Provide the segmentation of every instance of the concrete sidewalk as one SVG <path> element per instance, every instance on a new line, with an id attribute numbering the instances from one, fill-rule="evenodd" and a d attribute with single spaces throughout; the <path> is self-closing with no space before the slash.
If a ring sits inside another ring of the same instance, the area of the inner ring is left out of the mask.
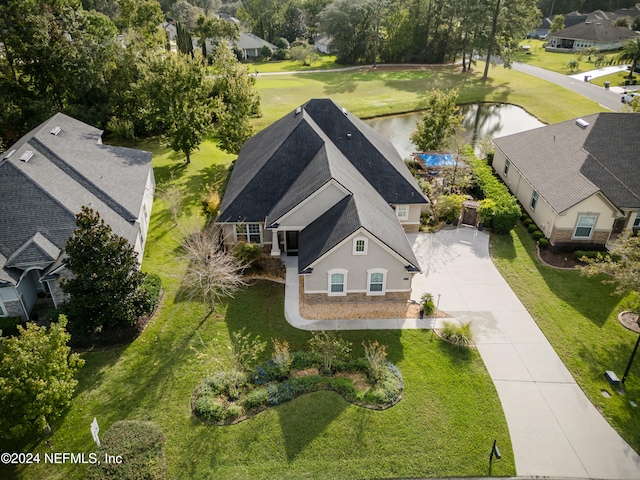
<path id="1" fill-rule="evenodd" d="M 640 479 L 640 458 L 603 418 L 584 394 L 527 311 L 496 269 L 488 255 L 488 234 L 469 228 L 441 231 L 434 235 L 409 235 L 424 271 L 414 278 L 413 286 L 416 297 L 425 290 L 440 296 L 440 308 L 461 321 L 473 321 L 472 328 L 479 351 L 494 382 L 506 416 L 513 446 L 517 475 L 524 476 L 607 479 Z"/>
<path id="2" fill-rule="evenodd" d="M 488 252 L 489 234 L 470 228 L 459 228 L 454 230 L 443 230 L 435 234 L 413 234 L 408 236 L 423 270 L 413 281 L 412 299 L 418 300 L 424 291 L 441 297 L 439 307 L 460 321 L 471 321 L 478 349 L 493 380 L 503 407 L 511 437 L 518 477 L 629 480 L 640 480 L 640 458 L 603 418 L 584 394 L 527 311 L 491 262 Z M 283 257 L 287 268 L 285 311 L 287 321 L 298 328 L 309 330 L 432 328 L 432 319 L 408 319 L 309 321 L 300 317 L 298 305 L 297 257 Z"/>

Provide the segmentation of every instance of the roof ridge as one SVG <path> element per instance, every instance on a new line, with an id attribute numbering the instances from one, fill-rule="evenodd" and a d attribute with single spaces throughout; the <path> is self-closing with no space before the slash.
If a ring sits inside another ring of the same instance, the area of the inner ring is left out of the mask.
<path id="1" fill-rule="evenodd" d="M 64 160 L 38 138 L 34 136 L 29 142 L 33 142 L 35 148 L 48 158 L 52 163 L 96 197 L 121 217 L 128 222 L 135 221 L 138 217 L 131 212 L 103 190 Z"/>

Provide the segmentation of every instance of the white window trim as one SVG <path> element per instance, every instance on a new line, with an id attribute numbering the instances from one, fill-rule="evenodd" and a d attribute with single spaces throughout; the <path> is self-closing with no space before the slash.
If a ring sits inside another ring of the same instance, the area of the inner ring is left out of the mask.
<path id="1" fill-rule="evenodd" d="M 353 255 L 367 255 L 368 247 L 368 239 L 365 237 L 355 237 L 353 240 Z M 358 241 L 363 241 L 364 243 L 364 250 L 362 251 L 357 251 L 357 245 Z"/>
<path id="2" fill-rule="evenodd" d="M 395 208 L 397 218 L 400 220 L 408 220 L 409 214 L 409 205 L 405 204 L 397 204 Z M 405 213 L 401 215 L 401 207 L 403 208 L 404 212 Z"/>
<path id="3" fill-rule="evenodd" d="M 253 243 L 250 242 L 249 225 L 258 225 L 259 231 L 259 242 L 255 243 L 256 242 L 252 242 L 257 245 L 263 245 L 263 229 L 261 223 L 253 222 L 248 223 L 235 223 L 233 228 L 234 240 L 236 243 L 242 241 L 249 243 Z M 238 226 L 243 226 L 245 231 L 244 236 L 246 236 L 246 240 L 238 240 Z"/>
<path id="4" fill-rule="evenodd" d="M 640 227 L 640 211 L 638 211 L 632 226 L 634 228 Z"/>
<path id="5" fill-rule="evenodd" d="M 585 213 L 583 214 L 578 214 L 577 220 L 572 235 L 572 239 L 587 240 L 591 239 L 595 230 L 598 219 L 598 214 L 592 213 Z M 595 220 L 588 236 L 577 236 L 576 233 L 578 228 L 587 228 L 585 227 L 579 227 L 580 217 L 594 217 Z"/>
<path id="6" fill-rule="evenodd" d="M 4 317 L 8 316 L 8 315 L 3 302 L 4 301 L 0 300 L 0 317 Z"/>
<path id="7" fill-rule="evenodd" d="M 327 272 L 327 277 L 328 281 L 327 292 L 328 296 L 346 296 L 347 292 L 348 271 L 344 269 L 338 269 L 332 269 Z M 332 292 L 331 289 L 332 284 L 331 279 L 333 274 L 344 274 L 343 292 Z"/>
<path id="8" fill-rule="evenodd" d="M 539 195 L 537 191 L 534 190 L 532 194 L 531 200 L 529 205 L 532 211 L 535 211 L 539 199 Z"/>
<path id="9" fill-rule="evenodd" d="M 380 268 L 376 268 L 367 270 L 367 296 L 381 296 L 386 294 L 386 288 L 387 276 L 388 270 Z M 381 291 L 371 291 L 371 276 L 376 273 L 380 273 L 383 274 L 382 289 Z"/>

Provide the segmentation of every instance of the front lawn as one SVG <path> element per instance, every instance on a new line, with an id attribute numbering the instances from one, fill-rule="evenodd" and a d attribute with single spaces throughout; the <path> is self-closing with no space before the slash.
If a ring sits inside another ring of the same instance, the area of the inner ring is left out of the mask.
<path id="1" fill-rule="evenodd" d="M 625 385 L 626 395 L 621 395 L 606 382 L 603 374 L 607 370 L 612 370 L 622 377 L 636 340 L 638 336 L 620 325 L 617 319 L 620 298 L 612 295 L 613 287 L 601 283 L 602 278 L 590 279 L 581 276 L 579 272 L 559 270 L 544 266 L 538 261 L 533 241 L 522 226 L 518 225 L 515 231 L 503 236 L 491 235 L 491 256 L 495 265 L 536 321 L 582 389 L 607 420 L 636 451 L 640 451 L 640 409 L 631 405 L 630 400 L 640 404 L 640 357 L 636 359 Z M 605 398 L 602 394 L 603 389 L 611 393 L 611 398 Z"/>
<path id="2" fill-rule="evenodd" d="M 212 142 L 205 142 L 186 167 L 179 156 L 148 141 L 140 146 L 153 150 L 157 184 L 172 182 L 180 186 L 186 197 L 186 208 L 175 228 L 168 211 L 159 199 L 155 201 L 143 269 L 161 274 L 166 291 L 159 311 L 140 337 L 130 345 L 108 350 L 82 353 L 87 365 L 79 372 L 79 384 L 73 403 L 65 417 L 53 427 L 53 436 L 24 447 L 26 451 L 87 453 L 96 451 L 89 427 L 95 416 L 103 433 L 116 421 L 125 419 L 155 422 L 164 432 L 168 478 L 282 478 L 284 471 L 289 478 L 374 478 L 515 475 L 515 469 L 508 430 L 495 388 L 476 350 L 457 349 L 425 331 L 361 331 L 344 334 L 353 345 L 353 357 L 363 356 L 362 343 L 374 339 L 387 346 L 389 358 L 403 373 L 405 388 L 402 401 L 386 411 L 372 411 L 350 404 L 335 392 L 318 391 L 267 410 L 240 424 L 222 427 L 203 424 L 191 412 L 190 401 L 192 393 L 202 380 L 226 365 L 231 333 L 244 328 L 267 341 L 273 338 L 288 341 L 292 350 L 308 350 L 309 333 L 291 327 L 283 317 L 284 286 L 266 281 L 257 282 L 228 301 L 218 305 L 211 315 L 203 305 L 175 297 L 185 265 L 176 260 L 175 252 L 183 232 L 193 222 L 206 184 L 214 185 L 223 178 L 232 156 L 221 153 Z M 11 470 L 0 468 L 1 478 L 52 479 L 82 479 L 87 466 L 75 464 L 47 464 L 43 462 Z M 488 458 L 495 438 L 504 457 L 489 470 Z M 16 451 L 24 446 L 2 445 L 2 451 Z"/>
<path id="3" fill-rule="evenodd" d="M 318 58 L 309 65 L 302 65 L 301 61 L 287 60 L 276 61 L 278 60 L 247 62 L 245 65 L 249 72 L 253 73 L 257 69 L 259 73 L 282 72 L 307 71 L 345 68 L 347 65 L 336 64 L 336 55 L 329 55 L 319 54 Z"/>

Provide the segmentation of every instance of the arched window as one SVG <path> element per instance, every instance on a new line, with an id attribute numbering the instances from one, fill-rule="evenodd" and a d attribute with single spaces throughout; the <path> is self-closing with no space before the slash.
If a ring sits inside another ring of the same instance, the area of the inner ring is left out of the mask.
<path id="1" fill-rule="evenodd" d="M 387 270 L 378 268 L 376 269 L 371 269 L 367 271 L 367 295 L 384 295 L 386 292 L 386 284 Z"/>
<path id="2" fill-rule="evenodd" d="M 328 271 L 328 295 L 333 296 L 342 296 L 346 295 L 347 281 L 347 277 L 348 271 L 343 269 L 335 269 Z"/>

